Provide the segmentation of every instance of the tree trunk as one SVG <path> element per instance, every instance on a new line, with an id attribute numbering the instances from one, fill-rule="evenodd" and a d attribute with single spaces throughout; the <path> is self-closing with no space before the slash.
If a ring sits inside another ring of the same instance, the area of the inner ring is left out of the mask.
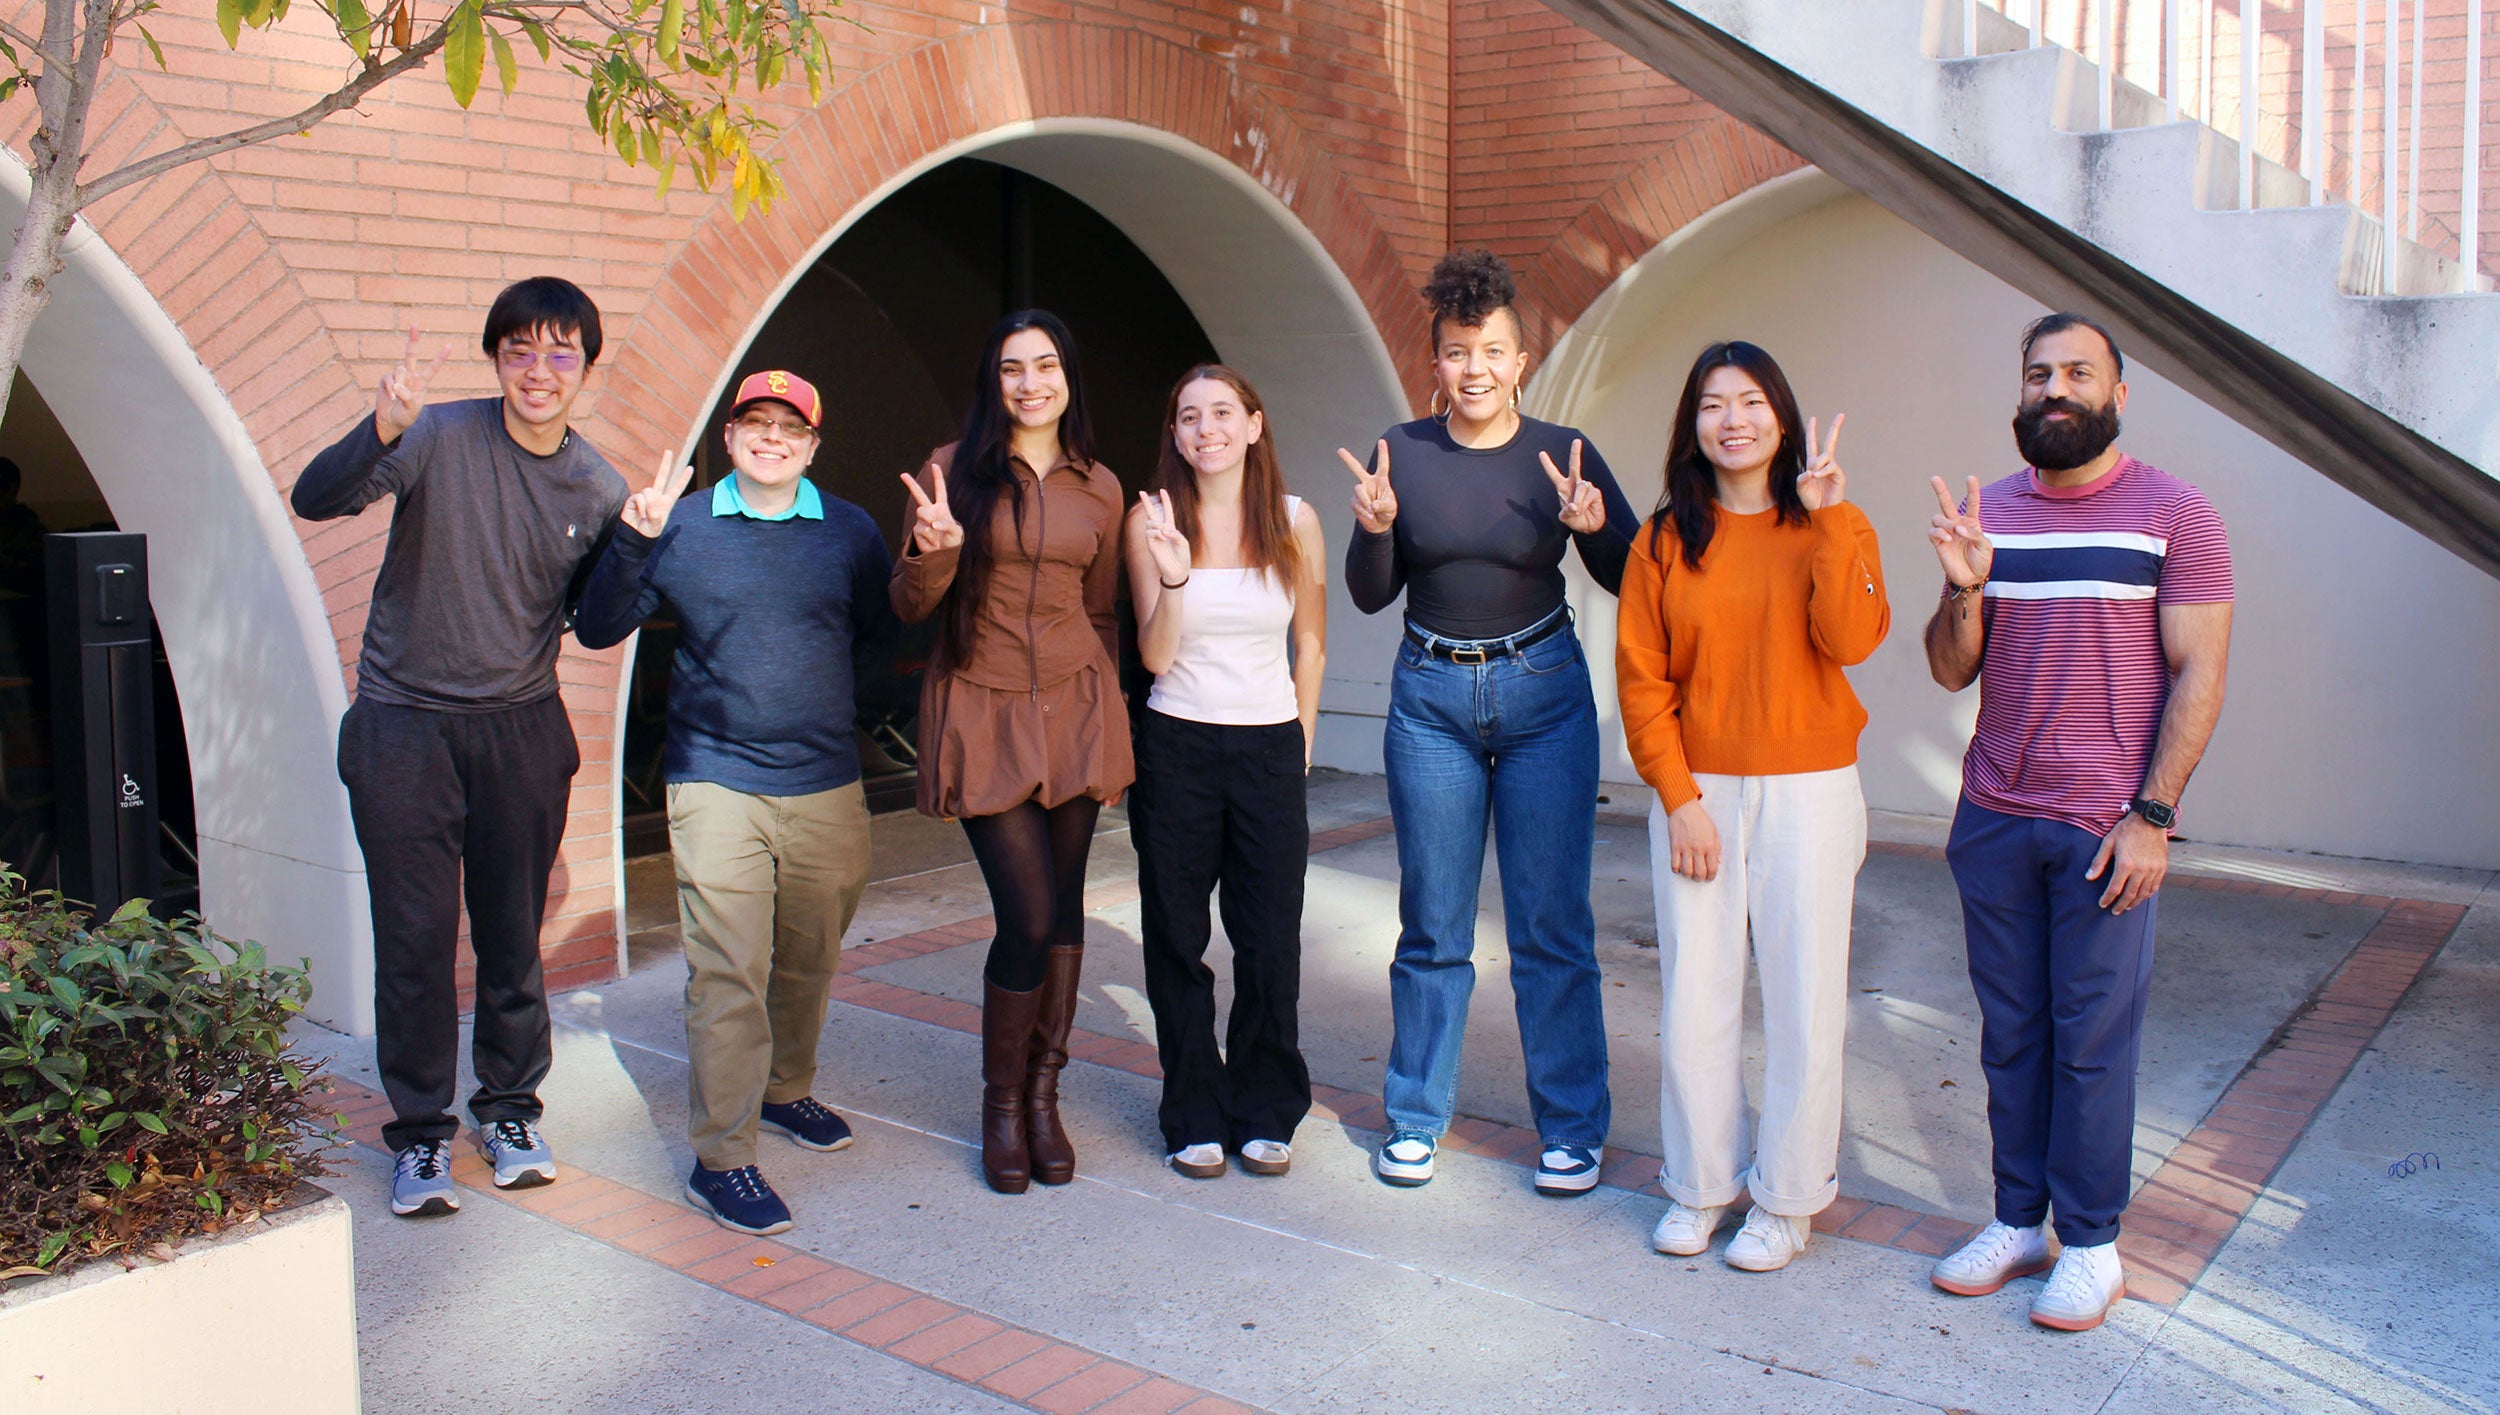
<path id="1" fill-rule="evenodd" d="M 19 226 L 4 272 L 0 272 L 0 418 L 5 418 L 16 375 L 32 325 L 47 306 L 52 293 L 51 279 L 64 268 L 59 253 L 74 214 L 75 190 L 55 174 L 38 170 L 25 216 Z"/>
<path id="2" fill-rule="evenodd" d="M 111 31 L 111 0 L 46 0 L 41 69 L 34 86 L 41 122 L 30 143 L 32 184 L 28 205 L 0 279 L 0 419 L 4 419 L 27 338 L 51 298 L 51 280 L 64 268 L 59 252 L 81 204 L 77 176 L 84 159 L 85 125 Z"/>

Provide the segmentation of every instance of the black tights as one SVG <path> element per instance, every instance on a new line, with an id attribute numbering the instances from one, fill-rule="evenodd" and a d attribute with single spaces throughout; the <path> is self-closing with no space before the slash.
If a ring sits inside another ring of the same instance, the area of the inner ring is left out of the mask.
<path id="1" fill-rule="evenodd" d="M 1079 796 L 1046 810 L 1030 799 L 1000 813 L 961 820 L 992 899 L 996 932 L 985 967 L 987 980 L 1005 991 L 1028 992 L 1042 985 L 1048 947 L 1081 945 L 1083 938 L 1083 889 L 1088 855 L 1101 803 L 1090 796 Z"/>

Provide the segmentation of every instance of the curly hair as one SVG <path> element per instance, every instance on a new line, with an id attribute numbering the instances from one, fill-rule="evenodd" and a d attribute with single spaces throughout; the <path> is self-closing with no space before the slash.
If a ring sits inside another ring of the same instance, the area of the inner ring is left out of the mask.
<path id="1" fill-rule="evenodd" d="M 1515 280 L 1505 260 L 1488 249 L 1479 247 L 1454 250 L 1437 261 L 1423 289 L 1423 298 L 1433 311 L 1432 338 L 1437 346 L 1445 321 L 1468 329 L 1482 326 L 1495 311 L 1510 310 L 1517 325 Z"/>

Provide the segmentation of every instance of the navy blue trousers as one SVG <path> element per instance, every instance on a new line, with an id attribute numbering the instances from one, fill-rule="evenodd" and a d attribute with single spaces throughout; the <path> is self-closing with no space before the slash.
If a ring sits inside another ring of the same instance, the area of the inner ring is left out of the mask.
<path id="1" fill-rule="evenodd" d="M 2068 1246 L 2113 1242 L 2130 1192 L 2137 1062 L 2152 965 L 2157 896 L 2119 916 L 2098 906 L 2108 881 L 2084 879 L 2101 840 L 2073 824 L 1997 813 L 1964 800 L 1957 811 L 1946 853 L 1963 905 L 1970 974 L 1983 1017 L 1982 1063 L 1988 1086 L 1996 1219 L 2012 1226 L 2036 1226 L 2054 1213 L 2056 1235 Z"/>

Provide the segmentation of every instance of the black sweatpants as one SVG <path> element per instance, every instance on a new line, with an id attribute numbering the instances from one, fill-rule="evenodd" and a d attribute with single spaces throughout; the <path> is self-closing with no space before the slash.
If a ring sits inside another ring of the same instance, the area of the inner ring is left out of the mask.
<path id="1" fill-rule="evenodd" d="M 540 1116 L 537 1089 L 552 1065 L 551 1036 L 539 947 L 549 879 L 563 833 L 579 751 L 560 697 L 492 712 L 466 714 L 357 701 L 340 724 L 339 764 L 366 867 L 375 941 L 378 1066 L 396 1116 L 383 1133 L 392 1150 L 453 1137 L 459 1025 L 454 952 L 464 886 L 476 966 L 471 1115 L 481 1124 Z"/>
<path id="2" fill-rule="evenodd" d="M 1194 722 L 1146 710 L 1138 737 L 1138 778 L 1130 797 L 1132 839 L 1139 859 L 1145 972 L 1165 1083 L 1159 1118 L 1168 1149 L 1213 1142 L 1235 1149 L 1253 1139 L 1289 1142 L 1311 1105 L 1309 1073 L 1298 1047 L 1300 932 L 1309 837 L 1302 733 L 1298 722 L 1246 727 Z M 1234 961 L 1234 999 L 1220 1056 L 1214 1034 L 1214 975 L 1203 959 L 1210 940 L 1209 892 L 1215 892 Z"/>

